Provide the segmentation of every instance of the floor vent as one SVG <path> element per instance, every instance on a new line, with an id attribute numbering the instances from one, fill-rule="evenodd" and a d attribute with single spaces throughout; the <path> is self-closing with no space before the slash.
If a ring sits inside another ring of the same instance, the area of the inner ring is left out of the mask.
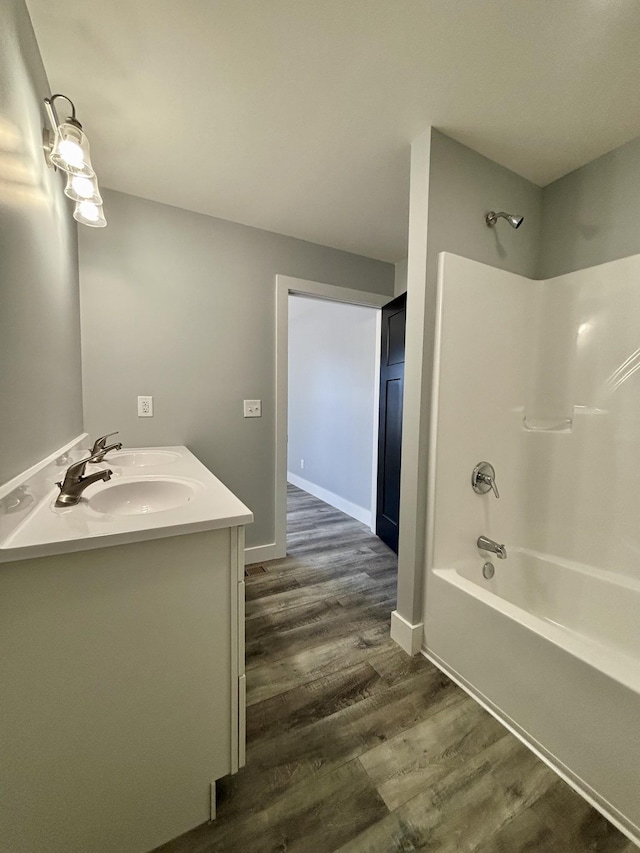
<path id="1" fill-rule="evenodd" d="M 264 573 L 266 573 L 266 569 L 263 565 L 259 564 L 256 564 L 245 567 L 244 574 L 245 577 L 250 577 Z"/>

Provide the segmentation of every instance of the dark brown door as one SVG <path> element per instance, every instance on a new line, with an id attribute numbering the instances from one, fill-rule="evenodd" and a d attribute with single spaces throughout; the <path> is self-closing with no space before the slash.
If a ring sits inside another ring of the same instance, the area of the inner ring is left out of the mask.
<path id="1" fill-rule="evenodd" d="M 398 552 L 402 419 L 405 349 L 406 292 L 382 308 L 379 422 L 376 533 L 394 552 Z"/>

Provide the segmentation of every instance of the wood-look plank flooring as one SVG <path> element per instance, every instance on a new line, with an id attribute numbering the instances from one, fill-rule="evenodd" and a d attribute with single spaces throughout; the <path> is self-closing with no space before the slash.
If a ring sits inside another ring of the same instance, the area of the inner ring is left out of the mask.
<path id="1" fill-rule="evenodd" d="M 218 818 L 157 849 L 163 853 L 412 853 L 419 851 L 495 853 L 631 853 L 638 849 L 603 818 L 476 703 L 421 656 L 409 658 L 389 638 L 389 616 L 396 603 L 396 557 L 366 527 L 302 491 L 289 486 L 288 556 L 246 577 L 247 729 L 247 765 L 237 775 L 218 782 Z"/>

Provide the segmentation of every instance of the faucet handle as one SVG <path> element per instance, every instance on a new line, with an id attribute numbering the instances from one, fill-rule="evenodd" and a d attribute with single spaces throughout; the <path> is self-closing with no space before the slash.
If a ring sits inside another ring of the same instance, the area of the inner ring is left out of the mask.
<path id="1" fill-rule="evenodd" d="M 473 469 L 471 481 L 473 490 L 478 494 L 484 495 L 491 489 L 498 500 L 500 497 L 495 477 L 495 470 L 491 464 L 487 462 L 480 462 Z"/>
<path id="2" fill-rule="evenodd" d="M 480 475 L 483 481 L 488 484 L 493 491 L 495 495 L 496 499 L 499 499 L 500 497 L 496 482 L 495 477 L 488 474 Z"/>
<path id="3" fill-rule="evenodd" d="M 98 459 L 99 462 L 102 451 L 100 449 L 96 452 L 91 452 L 89 456 L 76 462 L 68 467 L 65 477 L 74 477 L 79 478 L 84 476 L 86 465 L 90 462 Z"/>
<path id="4" fill-rule="evenodd" d="M 107 439 L 120 433 L 116 431 L 111 433 L 104 435 L 96 439 L 91 450 L 91 456 L 95 455 L 100 449 L 105 447 Z"/>

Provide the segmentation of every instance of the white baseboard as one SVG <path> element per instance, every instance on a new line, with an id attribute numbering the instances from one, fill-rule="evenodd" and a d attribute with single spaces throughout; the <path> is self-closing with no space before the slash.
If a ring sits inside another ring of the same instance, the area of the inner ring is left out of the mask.
<path id="1" fill-rule="evenodd" d="M 423 623 L 411 624 L 400 615 L 396 609 L 391 613 L 391 629 L 390 633 L 391 637 L 404 651 L 413 656 L 420 652 L 422 647 L 423 633 Z"/>
<path id="2" fill-rule="evenodd" d="M 279 552 L 275 543 L 265 545 L 248 547 L 244 551 L 246 565 L 278 559 L 286 555 Z"/>
<path id="3" fill-rule="evenodd" d="M 298 476 L 290 472 L 287 472 L 287 479 L 291 484 L 316 497 L 328 504 L 361 522 L 371 528 L 372 520 L 372 512 L 343 498 L 336 494 Z"/>

